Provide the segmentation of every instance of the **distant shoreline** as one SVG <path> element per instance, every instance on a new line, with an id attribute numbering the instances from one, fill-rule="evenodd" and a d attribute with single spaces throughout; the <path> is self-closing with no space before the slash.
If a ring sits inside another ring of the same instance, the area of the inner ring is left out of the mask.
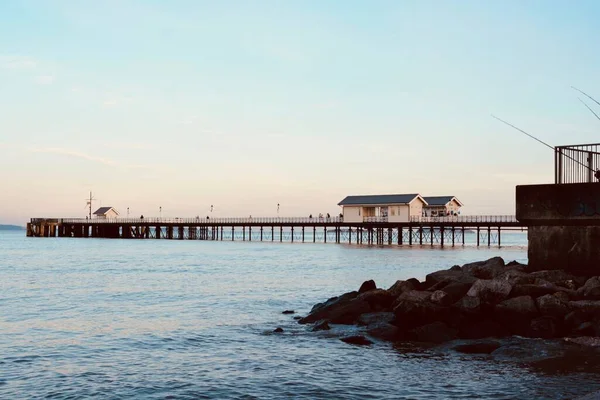
<path id="1" fill-rule="evenodd" d="M 0 224 L 0 231 L 19 231 L 27 229 L 23 226 L 14 225 L 4 224 Z"/>

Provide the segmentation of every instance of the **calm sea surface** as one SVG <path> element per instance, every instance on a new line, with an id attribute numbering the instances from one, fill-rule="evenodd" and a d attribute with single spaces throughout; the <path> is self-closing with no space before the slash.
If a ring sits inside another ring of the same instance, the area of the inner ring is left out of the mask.
<path id="1" fill-rule="evenodd" d="M 501 363 L 490 359 L 428 350 L 409 350 L 378 342 L 372 347 L 356 347 L 340 342 L 336 332 L 313 333 L 280 311 L 291 309 L 305 315 L 314 303 L 357 288 L 365 280 L 374 278 L 379 287 L 388 287 L 397 280 L 412 277 L 423 278 L 430 271 L 500 255 L 509 260 L 526 261 L 525 235 L 519 233 L 503 236 L 504 248 L 374 248 L 329 244 L 311 244 L 143 240 L 55 239 L 25 238 L 24 232 L 0 232 L 0 399 L 49 398 L 63 399 L 81 397 L 160 399 L 171 398 L 260 399 L 301 398 L 311 399 L 448 398 L 564 398 L 594 389 L 590 375 L 569 373 L 549 376 L 512 363 Z M 286 331 L 282 334 L 270 333 L 279 326 Z"/>

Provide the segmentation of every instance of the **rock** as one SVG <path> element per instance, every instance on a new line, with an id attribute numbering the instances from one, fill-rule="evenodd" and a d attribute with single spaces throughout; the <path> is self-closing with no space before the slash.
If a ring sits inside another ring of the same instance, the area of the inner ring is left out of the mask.
<path id="1" fill-rule="evenodd" d="M 396 341 L 401 337 L 401 333 L 400 329 L 396 326 L 386 322 L 377 322 L 367 326 L 367 333 L 371 336 L 382 340 L 391 341 Z"/>
<path id="2" fill-rule="evenodd" d="M 377 288 L 375 283 L 373 280 L 369 280 L 364 282 L 363 283 L 360 287 L 358 293 L 361 294 L 369 291 L 374 290 Z"/>
<path id="3" fill-rule="evenodd" d="M 536 305 L 538 309 L 543 316 L 552 316 L 560 318 L 564 318 L 570 311 L 566 303 L 560 299 L 556 296 L 552 295 L 545 295 L 536 299 Z"/>
<path id="4" fill-rule="evenodd" d="M 325 320 L 321 320 L 323 321 L 317 321 L 312 328 L 312 331 L 316 331 L 329 330 L 331 329 L 327 321 Z"/>
<path id="5" fill-rule="evenodd" d="M 513 297 L 526 296 L 530 296 L 534 298 L 540 297 L 546 295 L 555 293 L 559 289 L 554 285 L 550 284 L 546 285 L 544 284 L 540 285 L 536 284 L 518 284 L 513 287 L 510 296 Z"/>
<path id="6" fill-rule="evenodd" d="M 530 324 L 531 332 L 531 336 L 535 337 L 548 339 L 558 337 L 560 334 L 560 329 L 558 320 L 554 317 L 548 316 L 544 316 L 532 320 Z"/>
<path id="7" fill-rule="evenodd" d="M 531 284 L 535 282 L 535 278 L 524 272 L 520 270 L 516 269 L 511 269 L 503 272 L 498 275 L 495 279 L 507 281 L 512 285 L 523 284 Z"/>
<path id="8" fill-rule="evenodd" d="M 317 311 L 326 307 L 329 307 L 343 303 L 346 303 L 353 299 L 357 297 L 359 293 L 355 291 L 347 293 L 340 296 L 330 298 L 326 302 L 322 303 L 318 303 L 313 306 L 310 313 L 313 313 Z"/>
<path id="9" fill-rule="evenodd" d="M 299 323 L 312 323 L 317 321 L 326 319 L 332 323 L 341 324 L 352 324 L 358 319 L 361 314 L 372 312 L 371 307 L 367 301 L 359 298 L 354 298 L 347 301 L 340 301 L 334 302 L 319 308 L 305 317 L 299 320 Z"/>
<path id="10" fill-rule="evenodd" d="M 370 304 L 371 309 L 377 311 L 390 307 L 395 298 L 385 289 L 374 289 L 358 295 L 357 300 L 361 300 L 365 301 Z"/>
<path id="11" fill-rule="evenodd" d="M 459 333 L 459 337 L 465 339 L 481 339 L 491 337 L 501 337 L 508 336 L 510 333 L 503 324 L 487 319 L 486 320 L 464 321 L 460 326 Z"/>
<path id="12" fill-rule="evenodd" d="M 496 341 L 489 340 L 487 341 L 478 341 L 470 343 L 459 345 L 454 347 L 453 349 L 458 352 L 468 354 L 490 354 L 501 346 L 501 343 Z"/>
<path id="13" fill-rule="evenodd" d="M 430 297 L 430 301 L 437 304 L 446 306 L 452 304 L 452 300 L 449 295 L 445 292 L 441 290 L 436 290 Z"/>
<path id="14" fill-rule="evenodd" d="M 495 310 L 496 315 L 503 320 L 510 321 L 516 319 L 524 320 L 525 319 L 529 319 L 537 315 L 538 311 L 535 302 L 531 296 L 521 296 L 506 300 L 496 305 Z"/>
<path id="15" fill-rule="evenodd" d="M 440 289 L 448 295 L 448 300 L 450 303 L 454 303 L 459 300 L 464 296 L 465 296 L 471 287 L 474 282 L 460 281 L 456 281 L 458 282 L 453 282 L 449 284 L 442 289 Z"/>
<path id="16" fill-rule="evenodd" d="M 584 322 L 574 329 L 573 328 L 573 332 L 575 335 L 584 336 L 593 336 L 595 333 L 595 328 L 593 323 L 591 322 Z"/>
<path id="17" fill-rule="evenodd" d="M 410 331 L 410 333 L 414 339 L 421 342 L 436 343 L 441 343 L 449 341 L 455 339 L 457 336 L 457 330 L 449 327 L 445 323 L 438 321 L 432 323 L 418 327 Z"/>
<path id="18" fill-rule="evenodd" d="M 504 260 L 500 257 L 495 257 L 485 261 L 477 262 L 466 264 L 462 267 L 462 271 L 479 279 L 492 279 L 499 275 L 505 271 L 505 264 Z"/>
<path id="19" fill-rule="evenodd" d="M 300 316 L 294 316 L 293 319 L 295 320 L 299 320 L 303 318 Z"/>
<path id="20" fill-rule="evenodd" d="M 286 310 L 281 313 L 283 314 L 293 314 L 296 312 L 293 310 Z"/>
<path id="21" fill-rule="evenodd" d="M 398 298 L 397 304 L 393 310 L 396 317 L 396 325 L 403 327 L 413 327 L 440 320 L 443 307 L 440 306 L 429 301 L 429 297 L 431 296 L 431 292 L 422 292 L 412 291 L 405 293 Z"/>
<path id="22" fill-rule="evenodd" d="M 570 296 L 564 291 L 558 291 L 553 294 L 553 296 L 565 303 L 566 303 L 570 300 Z"/>
<path id="23" fill-rule="evenodd" d="M 340 340 L 344 342 L 349 344 L 360 345 L 370 345 L 374 343 L 363 336 L 359 335 L 355 335 L 357 336 L 352 336 L 341 338 Z"/>
<path id="24" fill-rule="evenodd" d="M 469 296 L 465 296 L 456 303 L 455 303 L 453 307 L 459 310 L 463 314 L 467 315 L 476 314 L 481 311 L 481 302 L 479 298 Z"/>
<path id="25" fill-rule="evenodd" d="M 453 282 L 465 282 L 472 283 L 477 279 L 472 276 L 460 270 L 443 270 L 434 272 L 426 275 L 426 280 L 424 286 L 429 290 L 433 291 L 441 289 Z"/>
<path id="26" fill-rule="evenodd" d="M 567 281 L 572 281 L 576 283 L 582 282 L 577 286 L 581 286 L 583 283 L 581 277 L 577 277 L 570 274 L 564 271 L 565 270 L 545 270 L 533 272 L 530 275 L 535 279 L 541 279 L 555 284 L 559 283 L 563 283 Z"/>
<path id="27" fill-rule="evenodd" d="M 449 270 L 454 271 L 460 271 L 462 270 L 461 266 L 457 265 L 454 265 L 454 266 L 449 269 Z"/>
<path id="28" fill-rule="evenodd" d="M 467 296 L 479 298 L 482 304 L 495 304 L 507 298 L 512 290 L 512 285 L 506 281 L 496 280 L 483 280 L 479 279 L 473 284 L 467 293 Z"/>
<path id="29" fill-rule="evenodd" d="M 392 295 L 395 299 L 403 293 L 408 291 L 415 290 L 419 287 L 420 283 L 417 279 L 412 278 L 405 281 L 399 280 L 387 290 Z"/>
<path id="30" fill-rule="evenodd" d="M 568 305 L 571 309 L 576 310 L 582 310 L 594 315 L 600 315 L 600 300 L 580 300 L 578 301 L 569 301 Z"/>
<path id="31" fill-rule="evenodd" d="M 377 323 L 390 323 L 394 322 L 395 318 L 395 314 L 392 312 L 377 312 L 373 313 L 369 313 L 363 314 L 358 318 L 357 324 L 365 326 Z"/>
<path id="32" fill-rule="evenodd" d="M 589 321 L 590 317 L 589 313 L 582 310 L 575 310 L 567 314 L 564 318 L 564 324 L 567 330 L 576 331 L 578 327 L 585 323 Z"/>
<path id="33" fill-rule="evenodd" d="M 600 337 L 580 337 L 576 338 L 565 338 L 565 342 L 566 341 L 584 346 L 596 347 L 600 347 Z"/>
<path id="34" fill-rule="evenodd" d="M 587 280 L 583 286 L 577 290 L 577 294 L 581 296 L 586 299 L 599 300 L 600 298 L 600 277 L 594 276 Z"/>
<path id="35" fill-rule="evenodd" d="M 515 260 L 513 260 L 506 264 L 505 267 L 515 270 L 525 271 L 525 270 L 527 267 L 527 265 L 523 264 L 520 263 Z"/>
<path id="36" fill-rule="evenodd" d="M 277 333 L 281 333 L 285 331 L 280 327 L 278 327 L 272 332 Z"/>

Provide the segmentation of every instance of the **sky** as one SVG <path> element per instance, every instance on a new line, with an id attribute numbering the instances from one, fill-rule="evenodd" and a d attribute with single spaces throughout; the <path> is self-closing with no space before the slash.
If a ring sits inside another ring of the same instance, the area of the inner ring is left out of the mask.
<path id="1" fill-rule="evenodd" d="M 493 113 L 553 145 L 600 142 L 600 123 L 579 101 L 572 85 L 600 98 L 599 1 L 399 1 L 310 0 L 296 1 L 107 0 L 103 1 L 2 0 L 0 8 L 0 223 L 25 224 L 30 217 L 85 217 L 86 198 L 92 190 L 96 206 L 114 206 L 123 214 L 153 216 L 178 217 L 202 215 L 225 216 L 276 216 L 298 216 L 341 212 L 337 203 L 350 194 L 417 193 L 424 195 L 455 195 L 464 203 L 463 214 L 515 214 L 515 185 L 553 182 L 553 151 L 490 117 Z"/>

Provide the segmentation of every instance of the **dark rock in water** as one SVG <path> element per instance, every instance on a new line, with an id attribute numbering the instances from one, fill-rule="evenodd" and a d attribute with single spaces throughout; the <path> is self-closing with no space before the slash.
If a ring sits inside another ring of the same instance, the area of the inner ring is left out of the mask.
<path id="1" fill-rule="evenodd" d="M 396 298 L 405 292 L 415 290 L 419 287 L 420 283 L 417 279 L 412 278 L 405 281 L 399 280 L 394 283 L 388 290 L 388 291 L 393 298 Z"/>
<path id="2" fill-rule="evenodd" d="M 374 343 L 363 336 L 359 335 L 356 336 L 352 336 L 341 338 L 340 340 L 346 343 L 357 345 L 370 345 Z"/>
<path id="3" fill-rule="evenodd" d="M 479 298 L 482 304 L 495 304 L 507 298 L 512 290 L 512 285 L 506 281 L 495 280 L 477 280 L 471 287 L 467 293 L 467 296 Z"/>
<path id="4" fill-rule="evenodd" d="M 529 274 L 517 269 L 511 269 L 503 272 L 496 277 L 496 279 L 501 280 L 508 281 L 511 285 L 524 284 L 533 284 L 536 279 Z"/>
<path id="5" fill-rule="evenodd" d="M 394 300 L 394 298 L 387 290 L 381 289 L 375 289 L 364 293 L 360 294 L 357 300 L 362 300 L 367 302 L 373 310 L 380 310 L 385 308 L 389 308 Z"/>
<path id="6" fill-rule="evenodd" d="M 286 310 L 281 313 L 283 314 L 293 314 L 296 312 L 293 310 Z"/>
<path id="7" fill-rule="evenodd" d="M 410 331 L 410 333 L 414 338 L 416 340 L 421 342 L 436 343 L 441 343 L 449 341 L 457 338 L 457 330 L 449 327 L 445 323 L 438 321 L 432 323 L 418 327 Z"/>
<path id="8" fill-rule="evenodd" d="M 564 318 L 570 311 L 566 303 L 556 296 L 552 295 L 546 295 L 540 297 L 536 299 L 536 304 L 541 314 L 545 316 L 552 316 L 562 318 Z"/>
<path id="9" fill-rule="evenodd" d="M 465 282 L 472 283 L 477 279 L 472 276 L 460 270 L 443 270 L 434 272 L 426 275 L 426 280 L 424 286 L 428 290 L 433 290 L 433 291 L 441 289 L 449 284 L 453 282 Z"/>
<path id="10" fill-rule="evenodd" d="M 413 291 L 411 292 L 407 292 L 400 296 L 393 311 L 396 317 L 396 323 L 402 327 L 414 327 L 439 320 L 442 316 L 441 314 L 445 308 L 442 307 L 429 301 L 431 294 L 430 292 L 419 292 Z"/>
<path id="11" fill-rule="evenodd" d="M 491 320 L 479 320 L 468 322 L 461 324 L 459 332 L 459 337 L 465 339 L 481 339 L 491 337 L 502 337 L 507 336 L 510 334 L 505 325 L 502 325 L 496 321 Z"/>
<path id="12" fill-rule="evenodd" d="M 577 290 L 577 294 L 587 299 L 596 300 L 600 299 L 600 277 L 597 276 L 589 278 L 582 287 Z"/>
<path id="13" fill-rule="evenodd" d="M 326 302 L 314 307 L 309 315 L 299 320 L 299 323 L 312 323 L 317 321 L 326 319 L 333 323 L 346 324 L 351 324 L 355 322 L 361 314 L 372 311 L 370 305 L 365 301 L 357 298 L 358 292 L 352 292 L 330 299 Z"/>
<path id="14" fill-rule="evenodd" d="M 325 320 L 321 321 L 319 321 L 315 323 L 312 329 L 312 331 L 316 331 L 329 330 L 331 329 L 327 321 Z"/>
<path id="15" fill-rule="evenodd" d="M 395 318 L 395 314 L 392 312 L 377 312 L 373 313 L 369 313 L 363 314 L 358 318 L 357 324 L 365 326 L 377 323 L 390 323 L 394 322 Z"/>
<path id="16" fill-rule="evenodd" d="M 573 328 L 573 332 L 575 335 L 582 336 L 594 336 L 596 332 L 595 331 L 595 327 L 593 323 L 591 322 L 584 322 L 574 329 Z"/>
<path id="17" fill-rule="evenodd" d="M 396 326 L 386 322 L 377 322 L 367 326 L 367 333 L 371 336 L 382 340 L 391 341 L 395 341 L 401 338 L 401 330 Z"/>
<path id="18" fill-rule="evenodd" d="M 530 296 L 536 298 L 546 295 L 555 293 L 558 289 L 555 285 L 551 284 L 546 285 L 544 284 L 539 285 L 537 284 L 516 284 L 513 288 L 510 294 L 511 297 Z"/>
<path id="19" fill-rule="evenodd" d="M 504 260 L 500 257 L 495 257 L 485 261 L 477 262 L 466 264 L 462 267 L 462 271 L 475 277 L 479 279 L 492 279 L 499 275 L 505 271 L 505 264 Z"/>
<path id="20" fill-rule="evenodd" d="M 488 340 L 490 341 L 480 341 L 459 345 L 454 347 L 454 351 L 455 350 L 461 353 L 470 354 L 490 354 L 501 346 L 501 342 L 494 341 Z"/>
<path id="21" fill-rule="evenodd" d="M 280 327 L 278 327 L 272 332 L 277 333 L 281 333 L 285 331 Z"/>
<path id="22" fill-rule="evenodd" d="M 462 313 L 467 315 L 472 314 L 478 314 L 481 310 L 481 303 L 480 299 L 476 297 L 465 296 L 452 306 Z"/>
<path id="23" fill-rule="evenodd" d="M 579 337 L 577 338 L 565 338 L 565 341 L 572 343 L 578 344 L 584 346 L 596 347 L 600 347 L 600 337 Z"/>
<path id="24" fill-rule="evenodd" d="M 581 310 L 574 310 L 567 314 L 564 318 L 564 324 L 567 330 L 575 330 L 581 325 L 589 321 L 593 317 L 588 312 Z"/>
<path id="25" fill-rule="evenodd" d="M 360 294 L 373 290 L 377 289 L 375 282 L 373 280 L 369 280 L 364 282 L 363 283 L 360 287 L 358 293 Z"/>
<path id="26" fill-rule="evenodd" d="M 530 324 L 531 332 L 531 336 L 535 337 L 548 339 L 558 337 L 561 333 L 558 319 L 554 317 L 550 316 L 544 316 L 532 320 Z"/>
<path id="27" fill-rule="evenodd" d="M 316 312 L 318 310 L 327 307 L 342 303 L 346 303 L 351 300 L 358 296 L 358 292 L 354 291 L 350 292 L 344 294 L 340 296 L 333 297 L 329 299 L 323 303 L 318 303 L 313 306 L 310 313 Z"/>
<path id="28" fill-rule="evenodd" d="M 535 302 L 531 296 L 521 296 L 506 300 L 496 305 L 495 310 L 496 315 L 505 320 L 509 321 L 516 318 L 521 319 L 529 319 L 537 315 L 538 311 Z"/>
<path id="29" fill-rule="evenodd" d="M 294 316 L 293 319 L 295 320 L 299 320 L 303 318 L 300 316 Z"/>

